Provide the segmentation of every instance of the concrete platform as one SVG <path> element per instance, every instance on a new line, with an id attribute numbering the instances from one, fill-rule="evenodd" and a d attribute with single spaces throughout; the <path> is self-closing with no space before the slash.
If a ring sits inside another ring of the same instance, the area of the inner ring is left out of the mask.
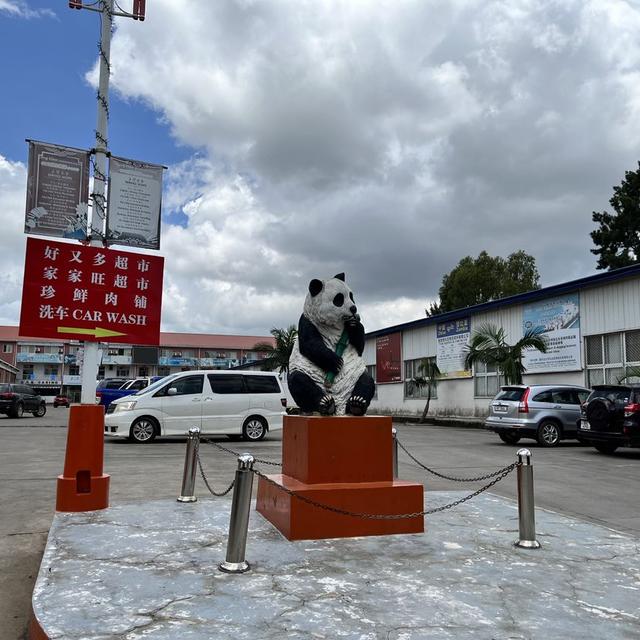
<path id="1" fill-rule="evenodd" d="M 640 541 L 599 526 L 539 510 L 536 515 L 540 550 L 522 550 L 511 546 L 517 535 L 517 506 L 504 499 L 484 494 L 456 508 L 427 517 L 425 534 L 290 542 L 253 510 L 246 553 L 253 570 L 243 575 L 222 574 L 216 567 L 225 555 L 230 499 L 202 500 L 191 504 L 163 501 L 121 505 L 98 512 L 55 514 L 33 597 L 33 609 L 46 638 L 73 639 L 224 639 L 340 638 L 393 640 L 454 638 L 458 640 L 556 638 L 609 639 L 640 637 Z M 427 509 L 446 504 L 466 494 L 455 492 L 429 492 L 424 496 Z"/>

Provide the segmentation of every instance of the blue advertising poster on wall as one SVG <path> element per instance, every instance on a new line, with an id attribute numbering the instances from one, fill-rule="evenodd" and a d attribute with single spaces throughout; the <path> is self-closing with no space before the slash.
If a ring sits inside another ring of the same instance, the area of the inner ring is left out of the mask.
<path id="1" fill-rule="evenodd" d="M 524 352 L 523 363 L 528 373 L 541 372 L 568 371 L 581 369 L 580 341 L 580 324 L 579 293 L 544 300 L 524 306 L 523 313 L 523 332 L 535 329 L 541 331 L 547 342 L 547 353 L 542 353 L 536 350 L 528 350 Z"/>
<path id="2" fill-rule="evenodd" d="M 468 342 L 470 334 L 470 318 L 468 317 L 437 324 L 437 343 L 436 360 L 442 378 L 458 378 L 471 376 L 471 371 L 464 368 L 465 352 L 465 347 Z"/>

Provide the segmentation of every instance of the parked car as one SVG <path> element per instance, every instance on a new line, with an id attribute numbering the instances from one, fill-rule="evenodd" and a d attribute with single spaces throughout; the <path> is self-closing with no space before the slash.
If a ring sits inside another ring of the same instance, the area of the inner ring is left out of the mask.
<path id="1" fill-rule="evenodd" d="M 628 385 L 595 385 L 582 409 L 581 421 L 577 436 L 579 441 L 594 447 L 601 453 L 610 454 L 620 447 L 640 447 L 640 385 L 636 384 Z"/>
<path id="2" fill-rule="evenodd" d="M 54 408 L 56 408 L 60 406 L 69 407 L 70 403 L 68 397 L 65 395 L 57 395 L 54 399 L 53 404 Z"/>
<path id="3" fill-rule="evenodd" d="M 34 392 L 33 388 L 28 385 L 11 383 L 0 383 L 0 412 L 14 418 L 21 418 L 24 412 L 29 412 L 38 417 L 43 417 L 46 413 L 46 405 L 44 399 L 39 395 Z"/>
<path id="4" fill-rule="evenodd" d="M 118 387 L 104 387 L 96 389 L 96 403 L 100 404 L 106 407 L 114 400 L 124 396 L 133 394 L 144 389 L 154 382 L 162 378 L 162 376 L 155 376 L 153 377 L 144 377 L 132 379 L 126 381 Z"/>
<path id="5" fill-rule="evenodd" d="M 261 440 L 269 431 L 281 429 L 286 406 L 286 398 L 276 373 L 268 372 L 244 371 L 231 372 L 206 370 L 181 372 L 171 375 L 130 396 L 115 400 L 108 406 L 105 418 L 105 435 L 126 438 L 139 443 L 151 442 L 158 436 L 185 436 L 191 427 L 199 427 L 202 434 L 225 434 L 231 436 L 240 436 L 249 441 Z"/>
<path id="6" fill-rule="evenodd" d="M 573 385 L 512 385 L 503 387 L 490 404 L 488 417 L 485 422 L 485 428 L 496 432 L 506 444 L 515 444 L 523 437 L 536 439 L 541 446 L 554 447 L 563 439 L 576 438 L 581 406 L 589 395 L 590 389 Z"/>

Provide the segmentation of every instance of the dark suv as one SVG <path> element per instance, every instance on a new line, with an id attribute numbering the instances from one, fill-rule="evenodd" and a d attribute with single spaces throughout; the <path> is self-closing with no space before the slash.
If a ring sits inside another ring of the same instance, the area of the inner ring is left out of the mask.
<path id="1" fill-rule="evenodd" d="M 0 383 L 0 412 L 14 418 L 21 418 L 24 412 L 29 412 L 38 417 L 44 416 L 46 412 L 46 405 L 41 396 L 37 395 L 29 385 L 10 383 Z"/>
<path id="2" fill-rule="evenodd" d="M 577 434 L 577 438 L 580 442 L 594 446 L 600 453 L 612 454 L 619 446 L 632 447 L 640 447 L 640 384 L 628 385 L 602 385 L 594 386 L 592 391 L 582 409 L 581 420 Z"/>

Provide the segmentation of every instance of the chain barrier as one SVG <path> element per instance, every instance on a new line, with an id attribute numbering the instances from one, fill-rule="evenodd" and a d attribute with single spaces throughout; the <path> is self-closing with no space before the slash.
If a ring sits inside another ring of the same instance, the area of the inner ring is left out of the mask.
<path id="1" fill-rule="evenodd" d="M 410 453 L 402 443 L 396 438 L 396 441 L 398 445 L 408 456 L 412 460 L 423 469 L 436 476 L 444 479 L 456 482 L 477 482 L 489 479 L 498 476 L 508 469 L 512 469 L 513 465 L 509 465 L 497 471 L 481 476 L 470 478 L 461 478 L 444 475 L 428 467 L 422 463 Z"/>
<path id="2" fill-rule="evenodd" d="M 195 453 L 198 465 L 202 479 L 206 487 L 212 495 L 218 497 L 222 497 L 228 494 L 234 486 L 235 482 L 235 478 L 231 483 L 225 491 L 221 492 L 216 492 L 210 485 L 204 471 L 201 461 L 199 453 L 199 447 L 196 441 Z"/>
<path id="3" fill-rule="evenodd" d="M 433 514 L 447 510 L 459 505 L 477 496 L 490 488 L 507 476 L 517 467 L 519 463 L 513 463 L 500 471 L 502 472 L 486 485 L 471 494 L 453 502 L 443 506 L 428 510 L 406 514 L 373 514 L 353 512 L 328 505 L 318 502 L 284 487 L 256 469 L 252 469 L 253 473 L 259 477 L 272 484 L 280 490 L 287 494 L 315 507 L 338 514 L 366 519 L 379 520 L 398 520 L 424 516 Z"/>
<path id="4" fill-rule="evenodd" d="M 200 438 L 200 442 L 212 445 L 220 450 L 235 456 L 236 458 L 241 455 L 241 454 L 217 443 L 204 438 Z M 269 461 L 257 458 L 254 457 L 254 462 L 267 465 L 281 467 L 283 463 Z"/>

